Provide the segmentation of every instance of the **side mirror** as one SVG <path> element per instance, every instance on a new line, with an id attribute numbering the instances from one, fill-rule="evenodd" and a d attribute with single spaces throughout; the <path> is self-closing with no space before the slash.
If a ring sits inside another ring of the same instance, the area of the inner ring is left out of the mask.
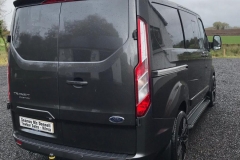
<path id="1" fill-rule="evenodd" d="M 8 43 L 11 43 L 11 35 L 8 35 L 7 38 L 6 38 Z"/>
<path id="2" fill-rule="evenodd" d="M 216 35 L 213 36 L 213 41 L 212 46 L 213 50 L 220 50 L 222 45 L 222 41 L 220 36 Z"/>

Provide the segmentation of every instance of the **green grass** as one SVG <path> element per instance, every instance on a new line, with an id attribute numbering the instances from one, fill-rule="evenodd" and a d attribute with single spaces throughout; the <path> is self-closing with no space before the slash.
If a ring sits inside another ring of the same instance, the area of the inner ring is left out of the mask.
<path id="1" fill-rule="evenodd" d="M 225 44 L 240 44 L 240 36 L 221 36 L 222 40 L 222 43 Z M 213 40 L 213 36 L 208 36 L 209 43 L 210 42 L 214 41 Z"/>
<path id="2" fill-rule="evenodd" d="M 7 54 L 4 50 L 3 52 L 1 51 L 0 51 L 0 66 L 4 66 L 7 65 L 8 61 L 7 58 Z"/>
<path id="3" fill-rule="evenodd" d="M 230 44 L 232 45 L 224 44 L 223 43 L 222 48 L 221 50 L 217 50 L 215 51 L 211 50 L 211 53 L 213 57 L 220 57 L 218 58 L 222 57 L 226 57 L 239 58 L 240 56 L 240 45 L 236 44 L 237 45 Z M 224 55 L 224 49 L 225 51 L 225 56 Z"/>
<path id="4" fill-rule="evenodd" d="M 7 54 L 4 47 L 4 44 L 1 38 L 0 41 L 0 66 L 4 66 L 7 65 L 8 61 L 7 58 Z"/>
<path id="5" fill-rule="evenodd" d="M 213 51 L 212 49 L 211 53 L 213 56 L 213 57 L 226 57 L 239 58 L 240 56 L 240 36 L 221 36 L 222 40 L 222 48 L 221 50 Z M 213 36 L 208 36 L 209 43 L 210 42 L 212 42 L 213 38 Z M 224 49 L 225 51 L 225 56 L 224 55 Z"/>

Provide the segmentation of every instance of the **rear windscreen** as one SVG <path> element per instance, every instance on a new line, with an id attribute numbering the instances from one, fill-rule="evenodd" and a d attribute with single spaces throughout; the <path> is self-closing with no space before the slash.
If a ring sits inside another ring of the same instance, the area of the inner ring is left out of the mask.
<path id="1" fill-rule="evenodd" d="M 124 44 L 128 37 L 128 0 L 103 0 L 99 1 L 93 0 L 95 1 L 82 1 L 74 2 L 62 3 L 60 19 L 59 46 L 59 61 L 78 62 L 90 62 L 101 61 L 112 55 L 112 54 Z"/>
<path id="2" fill-rule="evenodd" d="M 59 26 L 59 16 L 61 3 L 56 3 L 58 4 L 42 5 L 32 6 L 20 8 L 17 8 L 14 22 L 13 37 L 13 44 L 15 48 L 18 53 L 22 58 L 27 60 L 44 61 L 58 61 L 57 46 L 57 42 Z"/>

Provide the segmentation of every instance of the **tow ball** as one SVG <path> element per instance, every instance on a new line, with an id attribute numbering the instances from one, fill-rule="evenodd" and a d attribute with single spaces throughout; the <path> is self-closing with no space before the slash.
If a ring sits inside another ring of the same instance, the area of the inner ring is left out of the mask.
<path id="1" fill-rule="evenodd" d="M 50 153 L 49 156 L 49 160 L 55 160 L 56 159 L 53 153 Z"/>

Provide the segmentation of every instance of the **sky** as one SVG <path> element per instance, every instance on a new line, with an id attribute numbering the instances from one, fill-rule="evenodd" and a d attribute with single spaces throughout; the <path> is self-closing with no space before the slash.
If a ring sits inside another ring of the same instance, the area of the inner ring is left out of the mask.
<path id="1" fill-rule="evenodd" d="M 11 22 L 14 9 L 13 2 L 15 0 L 6 0 L 5 4 L 4 2 L 3 10 L 6 12 L 2 15 L 4 15 L 4 19 L 7 25 L 8 29 L 10 29 Z"/>
<path id="2" fill-rule="evenodd" d="M 240 4 L 240 0 L 170 0 L 181 5 L 199 14 L 201 17 L 206 28 L 207 27 L 212 27 L 213 23 L 217 21 L 225 22 L 229 24 L 232 27 L 236 26 L 240 27 L 240 21 L 238 16 L 240 16 L 240 10 L 239 8 Z"/>
<path id="3" fill-rule="evenodd" d="M 201 17 L 206 28 L 207 27 L 211 27 L 214 22 L 219 21 L 228 23 L 231 26 L 239 26 L 240 28 L 240 21 L 238 16 L 240 16 L 240 10 L 239 8 L 240 4 L 240 0 L 170 0 L 177 3 L 199 14 Z M 13 1 L 15 0 L 6 0 L 5 4 L 4 4 L 3 8 L 6 12 L 5 15 L 5 19 L 8 29 L 9 29 L 11 24 L 12 16 L 14 10 Z"/>

